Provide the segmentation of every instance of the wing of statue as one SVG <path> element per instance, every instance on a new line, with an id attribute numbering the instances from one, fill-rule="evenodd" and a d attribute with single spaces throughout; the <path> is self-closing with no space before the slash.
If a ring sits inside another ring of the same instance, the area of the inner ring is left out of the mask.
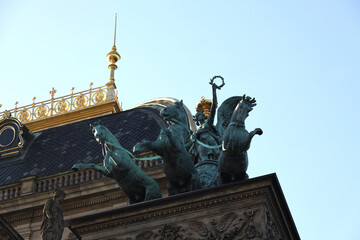
<path id="1" fill-rule="evenodd" d="M 234 96 L 225 100 L 221 105 L 217 111 L 217 122 L 216 127 L 222 140 L 223 131 L 224 132 L 227 127 L 230 123 L 233 111 L 242 98 L 242 96 Z"/>

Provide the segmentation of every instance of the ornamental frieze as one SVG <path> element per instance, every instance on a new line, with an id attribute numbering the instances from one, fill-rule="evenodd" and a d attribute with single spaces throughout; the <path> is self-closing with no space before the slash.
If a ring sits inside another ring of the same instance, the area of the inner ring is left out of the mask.
<path id="1" fill-rule="evenodd" d="M 230 240 L 251 239 L 255 240 L 266 239 L 280 240 L 281 238 L 277 229 L 272 220 L 268 211 L 263 206 L 258 208 L 252 208 L 235 212 L 231 212 L 218 216 L 206 219 L 194 220 L 184 223 L 177 223 L 165 224 L 154 230 L 146 230 L 139 233 L 134 236 L 128 236 L 121 239 L 126 240 L 145 240 L 149 239 L 158 240 L 206 240 L 213 239 Z"/>

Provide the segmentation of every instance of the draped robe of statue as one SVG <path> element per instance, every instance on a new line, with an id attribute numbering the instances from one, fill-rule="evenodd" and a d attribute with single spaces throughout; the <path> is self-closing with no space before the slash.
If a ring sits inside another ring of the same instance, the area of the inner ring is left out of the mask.
<path id="1" fill-rule="evenodd" d="M 61 240 L 64 228 L 64 222 L 62 209 L 60 205 L 60 201 L 64 199 L 66 195 L 65 194 L 62 190 L 57 190 L 54 195 L 53 198 L 49 198 L 44 207 L 43 212 L 43 218 L 41 228 L 41 239 L 44 240 Z"/>

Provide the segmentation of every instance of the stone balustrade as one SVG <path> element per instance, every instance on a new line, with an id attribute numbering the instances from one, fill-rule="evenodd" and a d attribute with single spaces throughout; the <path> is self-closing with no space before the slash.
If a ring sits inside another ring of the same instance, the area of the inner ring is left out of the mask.
<path id="1" fill-rule="evenodd" d="M 21 179 L 20 181 L 14 184 L 2 186 L 0 189 L 0 201 L 12 200 L 18 197 L 23 196 L 34 193 L 49 192 L 53 191 L 59 188 L 64 188 L 86 183 L 97 180 L 102 179 L 104 176 L 92 169 L 86 169 L 75 172 L 70 171 L 57 175 L 49 176 L 38 178 L 36 176 L 32 176 Z M 159 159 L 150 160 L 146 161 L 136 160 L 135 162 L 140 168 L 145 169 L 151 167 L 158 166 L 163 164 L 163 160 L 161 158 Z M 154 156 L 153 152 L 135 156 L 141 158 L 150 157 Z"/>

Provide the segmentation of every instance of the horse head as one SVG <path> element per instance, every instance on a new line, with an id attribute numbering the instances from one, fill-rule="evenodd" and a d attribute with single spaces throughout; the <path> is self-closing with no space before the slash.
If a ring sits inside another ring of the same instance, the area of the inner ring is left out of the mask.
<path id="1" fill-rule="evenodd" d="M 97 121 L 91 124 L 90 123 L 90 128 L 95 138 L 98 143 L 103 144 L 105 143 L 105 132 L 103 130 L 104 125 L 103 124 L 101 120 L 97 120 Z"/>
<path id="2" fill-rule="evenodd" d="M 180 102 L 176 102 L 173 104 L 161 110 L 160 114 L 166 121 L 170 121 L 176 124 L 180 124 L 179 123 L 186 125 L 184 126 L 189 129 L 190 128 L 187 115 L 183 105 L 183 101 L 181 100 Z"/>
<path id="3" fill-rule="evenodd" d="M 104 126 L 102 121 L 100 119 L 98 120 L 92 124 L 90 124 L 90 128 L 97 142 L 102 145 L 115 146 L 120 145 L 118 141 L 114 135 L 110 132 L 107 127 Z"/>
<path id="4" fill-rule="evenodd" d="M 244 123 L 245 119 L 249 116 L 249 112 L 252 111 L 253 107 L 256 106 L 256 102 L 255 98 L 251 98 L 250 96 L 246 96 L 245 93 L 242 98 L 236 107 L 233 113 L 232 117 L 231 122 L 236 123 Z"/>
<path id="5" fill-rule="evenodd" d="M 195 115 L 194 117 L 193 115 L 193 119 L 196 123 L 198 127 L 199 126 L 203 124 L 204 122 L 205 124 L 206 119 L 207 119 L 205 115 L 203 110 L 197 110 L 196 114 Z"/>

